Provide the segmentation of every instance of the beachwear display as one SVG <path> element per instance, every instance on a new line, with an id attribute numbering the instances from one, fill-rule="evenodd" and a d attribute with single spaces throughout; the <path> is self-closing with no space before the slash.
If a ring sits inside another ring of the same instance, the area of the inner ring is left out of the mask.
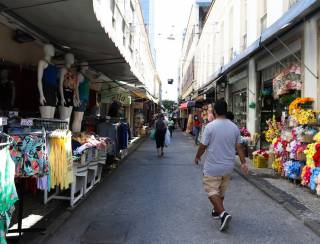
<path id="1" fill-rule="evenodd" d="M 57 94 L 59 82 L 58 77 L 58 69 L 55 65 L 51 64 L 48 64 L 47 68 L 43 70 L 42 84 L 44 96 L 46 100 L 45 106 L 56 106 L 57 102 Z"/>
<path id="2" fill-rule="evenodd" d="M 90 83 L 88 79 L 87 80 L 83 74 L 84 80 L 80 83 L 78 88 L 79 92 L 79 96 L 80 102 L 81 103 L 79 107 L 75 107 L 74 111 L 79 112 L 85 112 L 89 99 L 90 87 Z"/>
<path id="3" fill-rule="evenodd" d="M 73 106 L 74 92 L 77 86 L 77 77 L 75 72 L 70 68 L 68 68 L 66 73 L 64 77 L 63 86 L 63 91 L 64 95 L 65 103 L 63 106 L 67 107 L 71 107 Z"/>
<path id="4" fill-rule="evenodd" d="M 10 153 L 12 158 L 15 163 L 15 168 L 16 168 L 15 172 L 16 176 L 36 176 L 40 177 L 46 175 L 49 171 L 48 158 L 46 150 L 46 141 L 43 136 L 29 135 L 26 136 L 12 136 L 13 141 L 10 147 Z"/>
<path id="5" fill-rule="evenodd" d="M 6 244 L 5 234 L 8 230 L 10 224 L 11 218 L 14 208 L 14 203 L 18 200 L 18 196 L 16 191 L 14 179 L 15 173 L 15 166 L 13 161 L 11 158 L 10 153 L 8 147 L 0 150 L 0 244 Z"/>
<path id="6" fill-rule="evenodd" d="M 50 187 L 54 189 L 57 185 L 62 189 L 68 189 L 70 184 L 73 180 L 72 152 L 71 139 L 71 132 L 63 130 L 56 130 L 50 134 L 49 139 L 50 151 L 49 155 L 50 169 Z"/>

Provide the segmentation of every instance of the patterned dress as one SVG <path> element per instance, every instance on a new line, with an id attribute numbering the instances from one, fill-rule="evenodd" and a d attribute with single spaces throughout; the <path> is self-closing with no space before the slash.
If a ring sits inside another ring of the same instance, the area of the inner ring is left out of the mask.
<path id="1" fill-rule="evenodd" d="M 5 234 L 8 229 L 10 224 L 11 218 L 14 208 L 14 203 L 18 200 L 18 196 L 16 191 L 14 179 L 15 173 L 15 164 L 11 158 L 10 153 L 8 147 L 0 150 L 0 244 L 6 244 Z"/>

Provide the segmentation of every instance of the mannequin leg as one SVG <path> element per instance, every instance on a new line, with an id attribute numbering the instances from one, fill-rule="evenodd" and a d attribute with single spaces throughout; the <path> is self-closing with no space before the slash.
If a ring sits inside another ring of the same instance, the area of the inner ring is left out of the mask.
<path id="1" fill-rule="evenodd" d="M 51 107 L 51 118 L 54 118 L 56 107 Z"/>
<path id="2" fill-rule="evenodd" d="M 73 107 L 67 107 L 61 106 L 59 107 L 60 119 L 63 120 L 68 120 L 66 121 L 70 122 L 70 119 Z"/>
<path id="3" fill-rule="evenodd" d="M 81 132 L 81 126 L 83 118 L 84 112 L 74 112 L 74 116 L 73 120 L 72 129 L 73 132 Z"/>
<path id="4" fill-rule="evenodd" d="M 40 106 L 39 108 L 41 116 L 41 118 L 46 118 L 48 119 L 53 118 L 52 113 L 52 107 L 50 106 Z"/>

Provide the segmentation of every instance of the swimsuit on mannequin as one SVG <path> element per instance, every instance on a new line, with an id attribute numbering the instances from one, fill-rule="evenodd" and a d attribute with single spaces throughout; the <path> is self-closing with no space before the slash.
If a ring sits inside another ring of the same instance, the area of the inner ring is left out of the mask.
<path id="1" fill-rule="evenodd" d="M 58 79 L 58 70 L 56 66 L 52 64 L 49 63 L 47 67 L 47 68 L 44 69 L 43 74 L 42 80 L 43 92 L 46 99 L 45 105 L 48 106 L 55 107 L 57 102 L 57 91 L 59 82 Z"/>
<path id="2" fill-rule="evenodd" d="M 83 73 L 81 73 L 84 78 L 84 80 L 83 81 L 79 83 L 79 89 L 78 87 L 79 92 L 79 96 L 80 100 L 81 103 L 79 107 L 75 107 L 74 111 L 77 112 L 85 112 L 89 100 L 90 86 L 90 82 L 85 76 Z"/>
<path id="3" fill-rule="evenodd" d="M 65 107 L 73 107 L 74 96 L 74 92 L 77 86 L 77 78 L 76 73 L 71 69 L 73 68 L 68 68 L 66 73 L 64 77 L 63 86 L 64 97 L 66 104 L 65 102 Z"/>

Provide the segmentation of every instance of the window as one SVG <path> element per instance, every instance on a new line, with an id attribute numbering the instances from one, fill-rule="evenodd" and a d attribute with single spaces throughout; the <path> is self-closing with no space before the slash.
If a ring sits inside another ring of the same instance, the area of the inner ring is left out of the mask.
<path id="1" fill-rule="evenodd" d="M 115 0 L 110 0 L 110 8 L 112 13 L 114 14 L 115 6 Z"/>
<path id="2" fill-rule="evenodd" d="M 260 29 L 261 33 L 264 32 L 267 27 L 267 0 L 262 0 L 261 3 L 262 3 L 261 6 L 261 12 L 260 25 Z"/>
<path id="3" fill-rule="evenodd" d="M 247 45 L 247 0 L 242 0 L 241 11 L 241 42 L 241 46 L 240 48 L 242 51 L 246 49 Z"/>
<path id="4" fill-rule="evenodd" d="M 300 0 L 289 0 L 289 6 L 288 7 L 290 8 L 298 2 Z"/>
<path id="5" fill-rule="evenodd" d="M 234 31 L 234 24 L 233 20 L 234 22 L 233 8 L 231 8 L 229 14 L 229 35 L 228 40 L 229 38 L 229 60 L 230 62 L 233 58 L 234 46 L 233 48 Z"/>
<path id="6" fill-rule="evenodd" d="M 122 28 L 123 42 L 124 47 L 126 44 L 126 26 L 124 18 L 122 21 Z"/>
<path id="7" fill-rule="evenodd" d="M 242 38 L 242 50 L 245 50 L 247 47 L 247 33 L 245 33 Z"/>

